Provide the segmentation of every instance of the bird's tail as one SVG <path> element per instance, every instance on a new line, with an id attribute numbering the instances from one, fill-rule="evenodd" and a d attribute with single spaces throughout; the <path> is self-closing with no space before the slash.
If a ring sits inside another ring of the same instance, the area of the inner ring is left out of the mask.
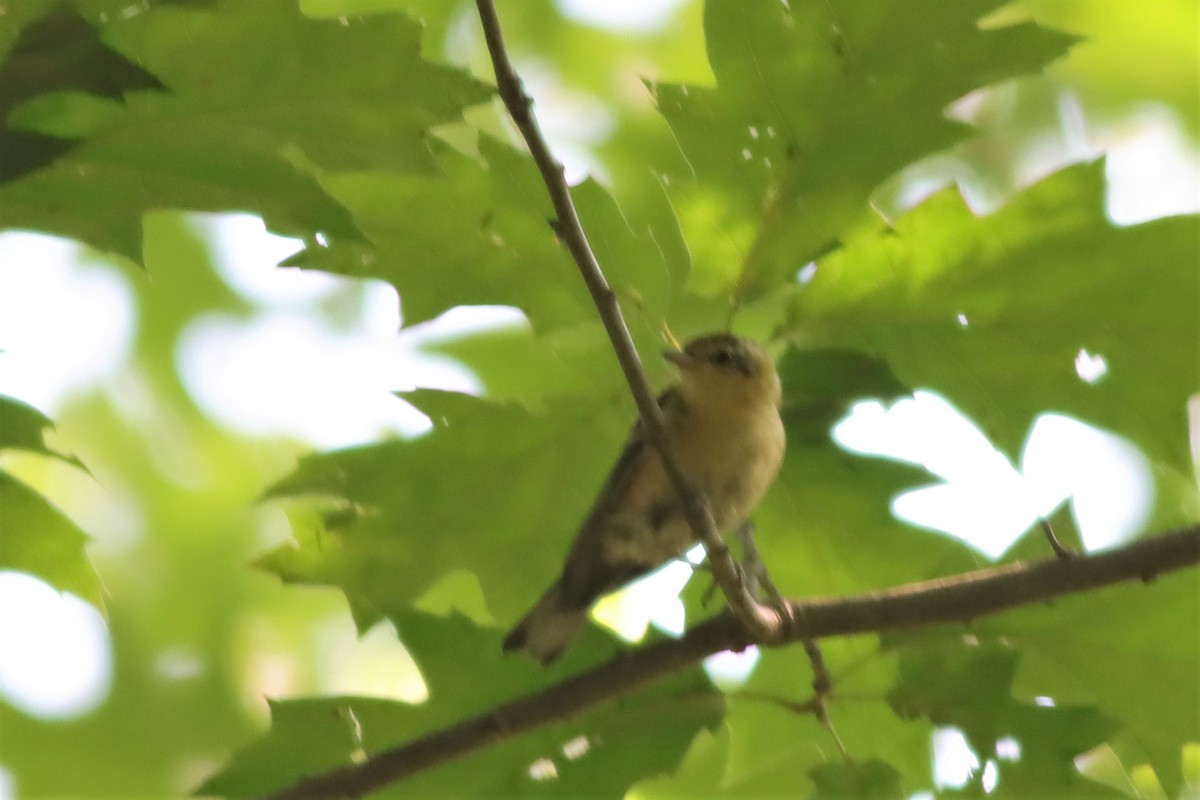
<path id="1" fill-rule="evenodd" d="M 567 607 L 562 600 L 559 583 L 555 583 L 542 597 L 529 613 L 512 629 L 503 642 L 504 651 L 524 650 L 545 666 L 557 659 L 578 634 L 587 619 L 587 607 Z"/>

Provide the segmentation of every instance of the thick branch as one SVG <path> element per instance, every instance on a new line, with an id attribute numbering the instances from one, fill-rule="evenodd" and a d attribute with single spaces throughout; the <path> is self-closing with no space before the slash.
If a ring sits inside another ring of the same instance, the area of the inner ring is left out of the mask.
<path id="1" fill-rule="evenodd" d="M 717 529 L 705 498 L 693 488 L 671 451 L 662 414 L 647 379 L 621 312 L 615 293 L 608 284 L 589 244 L 573 203 L 561 166 L 554 158 L 532 112 L 532 100 L 526 93 L 508 55 L 493 0 L 475 0 L 496 77 L 498 93 L 525 141 L 545 183 L 557 216 L 554 229 L 574 259 L 596 306 L 637 406 L 643 426 L 681 500 L 686 518 L 695 535 L 705 546 L 714 577 L 737 616 L 758 639 L 778 634 L 783 622 L 776 612 L 755 602 L 746 589 L 725 543 Z"/>
<path id="2" fill-rule="evenodd" d="M 1131 580 L 1149 582 L 1160 575 L 1200 564 L 1200 524 L 1146 539 L 1096 555 L 1020 563 L 840 599 L 788 600 L 794 621 L 785 637 L 772 642 L 777 645 L 789 641 L 912 628 L 950 622 L 965 622 L 1008 609 Z M 681 639 L 663 641 L 638 649 L 551 688 L 507 702 L 475 718 L 467 719 L 412 742 L 373 755 L 364 762 L 308 778 L 271 796 L 269 800 L 306 800 L 359 797 L 392 782 L 464 756 L 483 747 L 551 723 L 564 720 L 653 681 L 693 666 L 707 656 L 728 649 L 740 650 L 754 642 L 728 612 L 692 629 Z"/>

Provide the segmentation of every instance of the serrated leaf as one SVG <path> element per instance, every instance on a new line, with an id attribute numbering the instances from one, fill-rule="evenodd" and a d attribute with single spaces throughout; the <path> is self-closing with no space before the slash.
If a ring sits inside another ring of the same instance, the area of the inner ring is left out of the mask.
<path id="1" fill-rule="evenodd" d="M 908 393 L 885 361 L 849 350 L 792 348 L 780 359 L 779 368 L 784 389 L 782 414 L 788 439 L 788 453 L 778 481 L 753 516 L 760 548 L 774 580 L 784 594 L 801 596 L 846 594 L 929 577 L 969 567 L 973 562 L 967 550 L 959 543 L 918 530 L 896 519 L 889 508 L 892 497 L 928 478 L 925 471 L 909 465 L 863 457 L 841 449 L 832 439 L 831 428 L 857 400 L 867 397 L 894 398 Z"/>
<path id="2" fill-rule="evenodd" d="M 37 124 L 25 129 L 14 109 L 29 98 L 72 90 L 99 104 L 119 98 L 125 91 L 161 89 L 162 85 L 152 75 L 114 51 L 101 40 L 99 33 L 70 6 L 40 1 L 22 3 L 20 9 L 6 8 L 4 25 L 0 26 L 0 52 L 6 54 L 0 66 L 0 184 L 47 165 L 72 147 L 71 139 L 78 125 L 57 129 L 58 120 L 71 118 L 71 114 L 55 115 L 39 133 Z"/>
<path id="3" fill-rule="evenodd" d="M 1074 38 L 1029 24 L 985 29 L 977 21 L 1002 4 L 996 0 L 941 0 L 923 5 L 919 14 L 907 2 L 856 0 L 791 5 L 770 0 L 716 0 L 705 4 L 705 31 L 716 88 L 659 84 L 655 88 L 659 109 L 665 115 L 695 175 L 694 185 L 685 178 L 673 182 L 673 193 L 689 242 L 697 245 L 697 283 L 708 290 L 733 289 L 738 298 L 752 298 L 792 280 L 798 269 L 834 244 L 849 224 L 864 214 L 870 193 L 883 179 L 921 156 L 943 149 L 964 135 L 967 129 L 944 118 L 944 107 L 975 88 L 1039 68 L 1064 53 Z"/>
<path id="4" fill-rule="evenodd" d="M 1194 570 L 1158 579 L 1149 585 L 1126 585 L 1057 600 L 1052 607 L 1030 607 L 981 622 L 977 635 L 1004 639 L 1021 648 L 1022 657 L 1015 684 L 1027 696 L 1047 695 L 1060 703 L 1088 703 L 1125 723 L 1128 732 L 1154 766 L 1167 793 L 1173 797 L 1181 783 L 1180 754 L 1185 743 L 1200 741 L 1200 637 L 1200 579 Z"/>
<path id="5" fill-rule="evenodd" d="M 452 358 L 471 369 L 482 385 L 484 395 L 499 402 L 517 402 L 535 407 L 549 398 L 573 395 L 608 394 L 626 391 L 610 342 L 599 320 L 574 327 L 535 335 L 528 325 L 520 325 L 466 334 L 460 337 L 428 344 L 424 351 Z"/>
<path id="6" fill-rule="evenodd" d="M 1026 797 L 1051 794 L 1055 797 L 1115 798 L 1124 797 L 1122 793 L 1080 776 L 1073 759 L 1106 741 L 1121 727 L 1119 723 L 1094 708 L 1082 707 L 1040 707 L 1020 706 L 1010 710 L 1008 724 L 1012 735 L 1020 744 L 1020 755 L 1013 761 L 1000 760 L 996 797 Z"/>
<path id="7" fill-rule="evenodd" d="M 1080 776 L 1073 759 L 1105 742 L 1121 728 L 1121 722 L 1101 708 L 1063 703 L 1052 707 L 1017 701 L 1011 690 L 1019 662 L 1027 652 L 1016 648 L 1008 638 L 979 640 L 973 635 L 957 634 L 953 629 L 887 636 L 888 647 L 899 652 L 900 674 L 887 700 L 901 717 L 921 716 L 938 725 L 961 729 L 981 761 L 992 760 L 996 765 L 1001 796 L 1021 797 L 1030 791 L 1057 796 L 1113 796 L 1111 791 Z M 1002 754 L 996 743 L 1003 739 L 1014 739 L 1018 752 Z"/>
<path id="8" fill-rule="evenodd" d="M 68 518 L 43 497 L 23 483 L 0 471 L 0 568 L 24 572 L 35 576 L 61 591 L 68 591 L 102 609 L 103 597 L 100 582 L 84 550 L 88 537 Z"/>
<path id="9" fill-rule="evenodd" d="M 401 295 L 406 325 L 416 324 L 458 305 L 505 304 L 521 308 L 539 335 L 596 322 L 596 311 L 578 269 L 550 224 L 556 216 L 539 171 L 530 156 L 481 134 L 478 157 L 467 156 L 440 142 L 429 143 L 439 171 L 436 175 L 342 174 L 324 176 L 321 184 L 348 209 L 371 243 L 336 242 L 331 246 L 311 246 L 288 263 L 350 275 L 378 277 L 393 284 Z M 684 293 L 689 256 L 662 192 L 641 201 L 655 212 L 647 219 L 628 219 L 605 188 L 590 179 L 570 189 L 588 239 L 610 285 L 616 290 L 635 332 L 658 332 L 669 318 L 686 331 L 699 320 L 710 326 L 723 314 L 721 306 Z"/>
<path id="10" fill-rule="evenodd" d="M 778 365 L 782 380 L 788 388 L 785 413 L 803 402 L 810 403 L 824 401 L 836 405 L 840 413 L 844 413 L 852 402 L 864 398 L 891 398 L 907 395 L 912 391 L 898 380 L 885 361 L 854 351 L 812 348 L 800 349 L 793 348 L 787 352 Z"/>
<path id="11" fill-rule="evenodd" d="M 287 0 L 266 0 L 252 4 L 229 2 L 212 9 L 156 4 L 136 15 L 115 14 L 103 28 L 104 41 L 166 86 L 167 91 L 124 93 L 124 104 L 54 163 L 0 187 L 0 227 L 21 227 L 64 235 L 140 260 L 142 212 L 164 207 L 214 211 L 241 210 L 261 214 L 274 231 L 310 236 L 316 232 L 353 239 L 360 235 L 344 210 L 323 192 L 307 169 L 387 169 L 420 172 L 431 168 L 424 137 L 428 127 L 459 118 L 464 107 L 486 100 L 491 92 L 461 72 L 426 63 L 419 58 L 419 25 L 398 16 L 357 17 L 353 24 L 307 19 Z M 43 129 L 60 131 L 80 109 L 68 94 L 59 98 L 57 120 L 45 104 L 25 117 Z"/>
<path id="12" fill-rule="evenodd" d="M 75 457 L 62 453 L 47 446 L 45 442 L 45 433 L 54 427 L 53 422 L 36 409 L 23 402 L 0 394 L 0 450 L 9 448 L 25 450 L 60 459 L 83 469 L 83 465 Z"/>
<path id="13" fill-rule="evenodd" d="M 33 489 L 0 469 L 0 569 L 11 569 L 26 572 L 63 591 L 70 591 L 103 610 L 103 597 L 99 580 L 85 552 L 86 534 L 47 500 Z M 75 458 L 47 446 L 44 433 L 53 428 L 53 422 L 31 406 L 10 397 L 0 396 L 0 449 L 18 449 L 59 459 L 86 471 L 85 467 Z"/>
<path id="14" fill-rule="evenodd" d="M 617 294 L 632 333 L 639 343 L 651 338 L 661 347 L 664 326 L 682 341 L 728 324 L 728 300 L 722 297 L 705 297 L 695 293 L 689 283 L 691 256 L 688 243 L 684 241 L 675 214 L 659 184 L 643 189 L 638 197 L 629 201 L 637 210 L 633 217 L 597 182 L 589 180 L 571 189 L 588 240 L 607 279 Z"/>
<path id="15" fill-rule="evenodd" d="M 269 701 L 272 726 L 269 734 L 239 751 L 231 763 L 197 789 L 198 794 L 238 797 L 260 794 L 286 785 L 300 776 L 312 774 L 347 763 L 363 749 L 362 732 L 366 732 L 365 722 L 373 734 L 377 733 L 379 720 L 406 707 L 403 703 L 372 698 L 311 698 L 299 700 Z"/>
<path id="16" fill-rule="evenodd" d="M 1195 344 L 1200 338 L 1200 317 L 1195 312 L 1195 298 L 1200 295 L 1200 230 L 1196 217 L 1169 218 L 1128 228 L 1114 228 L 1104 215 L 1102 164 L 1070 168 L 1034 186 L 989 217 L 975 218 L 955 191 L 942 192 L 899 220 L 893 229 L 865 230 L 820 263 L 814 280 L 794 293 L 791 325 L 815 344 L 849 348 L 883 358 L 906 385 L 940 391 L 980 425 L 998 447 L 1012 455 L 1018 453 L 1035 415 L 1047 410 L 1065 412 L 1131 439 L 1150 457 L 1183 472 L 1190 468 L 1185 411 L 1187 398 L 1200 387 L 1200 367 Z M 1104 358 L 1108 373 L 1090 383 L 1078 375 L 1076 362 L 1083 352 Z"/>
<path id="17" fill-rule="evenodd" d="M 898 681 L 888 695 L 888 702 L 901 718 L 925 717 L 937 726 L 958 726 L 981 752 L 991 752 L 1007 717 L 1011 686 L 1019 657 L 1016 651 L 996 645 L 983 647 L 973 646 L 964 638 L 935 645 L 907 650 L 900 654 Z"/>
<path id="18" fill-rule="evenodd" d="M 627 432 L 626 412 L 605 401 L 556 405 L 541 414 L 452 393 L 424 392 L 408 396 L 440 426 L 425 437 L 311 456 L 271 491 L 276 498 L 324 494 L 356 509 L 346 525 L 313 532 L 300 531 L 301 543 L 282 547 L 262 558 L 261 564 L 289 581 L 327 583 L 342 587 L 353 604 L 366 608 L 403 608 L 448 571 L 466 569 L 474 572 L 496 617 L 508 623 L 536 599 L 537 583 L 549 583 L 558 572 L 563 554 Z M 528 591 L 512 592 L 513 575 L 529 576 Z"/>
<path id="19" fill-rule="evenodd" d="M 909 793 L 930 786 L 930 735 L 932 728 L 926 721 L 899 720 L 883 699 L 888 686 L 896 679 L 897 665 L 893 655 L 881 652 L 874 636 L 822 640 L 819 644 L 835 688 L 825 704 L 832 731 L 816 719 L 815 714 L 803 706 L 811 697 L 812 668 L 804 649 L 797 645 L 763 650 L 762 659 L 748 683 L 732 696 L 726 718 L 731 729 L 729 762 L 724 783 L 730 794 L 757 794 L 769 796 L 796 796 L 813 785 L 823 765 L 840 765 L 846 761 L 838 742 L 858 761 L 889 764 L 899 782 Z"/>
<path id="20" fill-rule="evenodd" d="M 200 787 L 200 793 L 242 797 L 279 788 L 301 777 L 415 738 L 536 688 L 545 683 L 545 672 L 531 662 L 506 658 L 500 653 L 500 631 L 477 627 L 461 616 L 441 618 L 407 611 L 392 618 L 420 666 L 430 691 L 430 700 L 417 706 L 363 698 L 342 698 L 274 703 L 272 732 L 237 755 L 231 765 Z M 577 718 L 513 738 L 371 794 L 375 797 L 429 797 L 451 792 L 456 796 L 559 796 L 622 797 L 632 783 L 676 767 L 696 732 L 720 721 L 721 699 L 697 670 L 641 691 Z M 530 776 L 529 766 L 539 759 L 550 776 L 539 781 Z"/>
<path id="21" fill-rule="evenodd" d="M 289 263 L 360 277 L 377 277 L 394 284 L 401 297 L 405 325 L 413 325 L 458 305 L 505 304 L 520 307 L 537 328 L 554 327 L 594 319 L 595 313 L 575 266 L 549 226 L 553 211 L 532 159 L 486 137 L 480 141 L 481 161 L 432 142 L 429 150 L 436 158 L 436 175 L 403 175 L 381 172 L 327 175 L 321 184 L 352 213 L 355 223 L 370 241 L 369 248 L 353 242 L 334 242 L 330 247 L 311 247 Z"/>

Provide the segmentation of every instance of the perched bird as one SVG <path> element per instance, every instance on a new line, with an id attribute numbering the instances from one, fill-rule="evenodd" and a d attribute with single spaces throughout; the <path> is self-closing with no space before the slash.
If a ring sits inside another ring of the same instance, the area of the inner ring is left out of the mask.
<path id="1" fill-rule="evenodd" d="M 778 412 L 782 389 L 771 356 L 755 341 L 720 332 L 692 340 L 681 350 L 663 354 L 679 368 L 679 382 L 659 397 L 669 442 L 680 466 L 694 486 L 706 496 L 717 529 L 724 531 L 743 522 L 776 478 L 785 450 L 785 431 Z M 524 650 L 545 665 L 555 660 L 577 635 L 594 600 L 684 554 L 696 542 L 675 489 L 639 422 L 635 425 L 625 447 L 568 552 L 561 575 L 503 641 L 505 651 Z"/>

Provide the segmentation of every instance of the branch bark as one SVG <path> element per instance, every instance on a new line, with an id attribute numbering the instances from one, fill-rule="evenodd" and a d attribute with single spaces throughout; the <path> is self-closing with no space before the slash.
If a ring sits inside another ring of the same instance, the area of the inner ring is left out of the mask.
<path id="1" fill-rule="evenodd" d="M 526 143 L 547 187 L 557 218 L 551 225 L 572 256 L 592 297 L 637 406 L 643 427 L 682 503 L 685 516 L 696 538 L 704 544 L 715 582 L 722 590 L 732 610 L 757 640 L 780 634 L 785 622 L 777 611 L 757 603 L 746 588 L 727 545 L 717 529 L 706 499 L 694 489 L 671 451 L 662 414 L 646 376 L 625 322 L 615 293 L 607 282 L 590 246 L 574 206 L 561 164 L 555 160 L 532 112 L 532 102 L 508 56 L 499 20 L 492 0 L 475 0 L 496 78 L 498 93 Z"/>
<path id="2" fill-rule="evenodd" d="M 776 645 L 799 640 L 906 629 L 951 622 L 968 622 L 1000 611 L 1132 580 L 1147 583 L 1164 574 L 1200 564 L 1200 525 L 1194 525 L 1098 554 L 1012 564 L 845 598 L 787 601 L 792 622 L 786 632 L 768 644 Z M 756 642 L 728 611 L 689 630 L 682 639 L 661 641 L 620 656 L 592 670 L 544 690 L 502 704 L 474 718 L 467 719 L 409 743 L 371 755 L 366 761 L 307 778 L 270 796 L 265 800 L 315 800 L 319 798 L 356 798 L 388 784 L 530 730 L 568 718 L 656 680 L 696 665 L 705 657 L 724 650 L 740 650 Z"/>

